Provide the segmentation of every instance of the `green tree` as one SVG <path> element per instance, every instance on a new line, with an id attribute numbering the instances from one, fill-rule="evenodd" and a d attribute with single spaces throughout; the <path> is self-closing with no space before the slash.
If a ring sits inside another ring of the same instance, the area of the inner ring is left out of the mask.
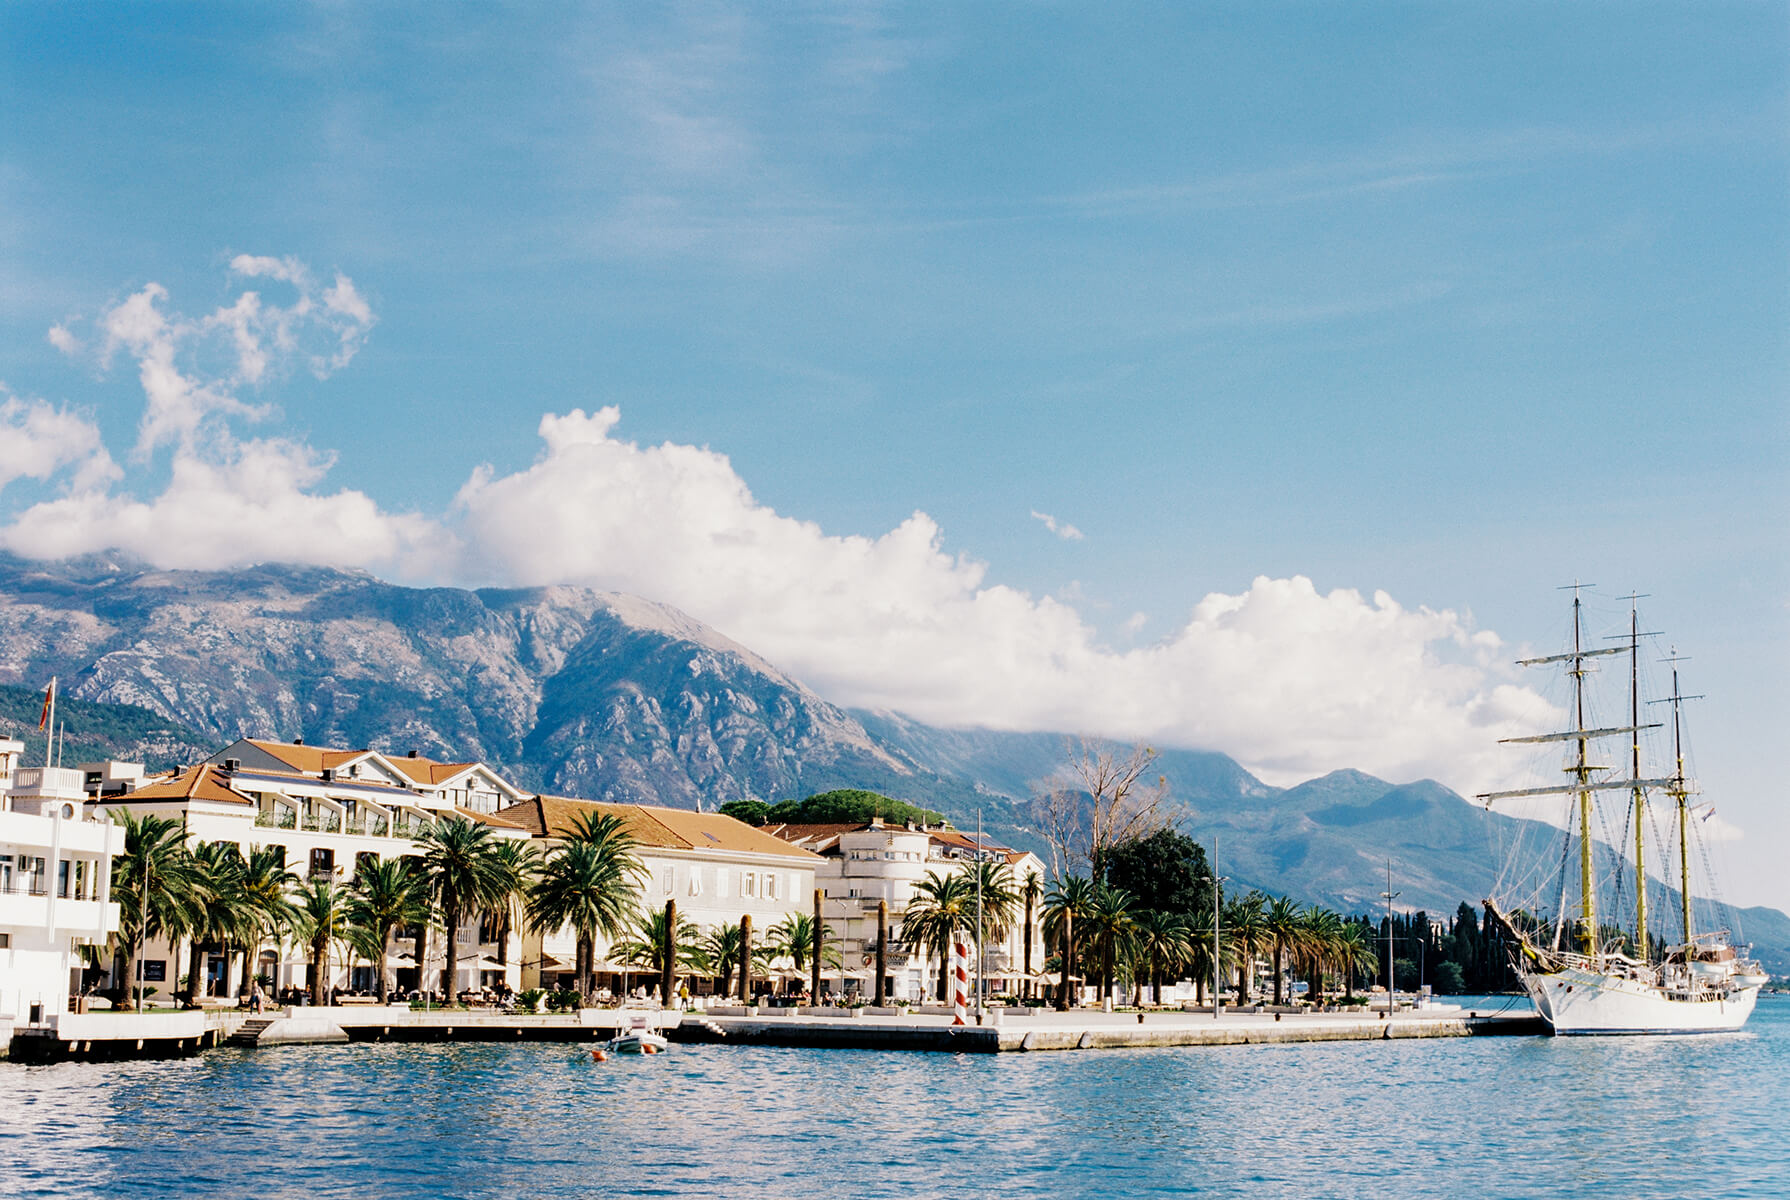
<path id="1" fill-rule="evenodd" d="M 731 995 L 733 975 L 740 962 L 741 931 L 737 925 L 725 924 L 711 928 L 703 936 L 701 945 L 711 975 L 718 979 L 720 995 Z"/>
<path id="2" fill-rule="evenodd" d="M 784 801 L 770 807 L 766 815 L 768 823 L 864 823 L 878 817 L 891 824 L 944 824 L 943 814 L 862 789 L 839 789 L 808 796 L 801 800 Z"/>
<path id="3" fill-rule="evenodd" d="M 1077 945 L 1080 929 L 1090 917 L 1095 903 L 1096 885 L 1086 877 L 1072 876 L 1058 881 L 1044 899 L 1046 936 L 1053 938 L 1058 942 L 1061 972 L 1058 1005 L 1059 1011 L 1067 1011 L 1070 1006 L 1077 966 Z"/>
<path id="4" fill-rule="evenodd" d="M 771 806 L 756 800 L 737 800 L 724 803 L 718 810 L 721 815 L 729 816 L 751 826 L 762 826 L 767 823 Z"/>
<path id="5" fill-rule="evenodd" d="M 184 825 L 177 819 L 152 815 L 136 816 L 125 808 L 119 812 L 125 831 L 125 851 L 114 861 L 112 896 L 121 910 L 117 938 L 123 994 L 119 1002 L 122 1008 L 136 1008 L 140 986 L 135 983 L 137 958 L 146 939 L 165 936 L 176 939 L 201 926 L 205 884 L 204 873 L 186 846 Z"/>
<path id="6" fill-rule="evenodd" d="M 1107 881 L 1135 896 L 1138 910 L 1178 915 L 1194 924 L 1210 922 L 1212 908 L 1211 873 L 1204 848 L 1191 838 L 1168 827 L 1115 845 L 1106 855 Z"/>
<path id="7" fill-rule="evenodd" d="M 1252 1001 L 1256 959 L 1269 939 L 1265 919 L 1266 897 L 1253 890 L 1244 896 L 1224 905 L 1222 937 L 1229 952 L 1227 956 L 1237 971 L 1239 1004 L 1248 1004 Z"/>
<path id="8" fill-rule="evenodd" d="M 983 859 L 972 863 L 967 873 L 972 888 L 971 915 L 975 915 L 975 890 L 979 882 L 982 922 L 982 941 L 1002 941 L 1011 928 L 1019 905 L 1019 894 L 1010 864 Z"/>
<path id="9" fill-rule="evenodd" d="M 1117 966 L 1131 948 L 1135 925 L 1131 910 L 1133 898 L 1123 890 L 1108 886 L 1097 886 L 1085 925 L 1098 956 L 1102 1002 L 1111 997 Z"/>
<path id="10" fill-rule="evenodd" d="M 519 919 L 523 917 L 523 907 L 540 865 L 539 847 L 531 840 L 505 839 L 496 842 L 493 850 L 499 877 L 496 899 L 493 911 L 497 917 L 497 961 L 507 968 L 510 937 Z"/>
<path id="11" fill-rule="evenodd" d="M 244 989 L 253 982 L 258 969 L 260 948 L 263 941 L 272 937 L 277 947 L 296 923 L 296 910 L 289 896 L 299 882 L 296 875 L 284 866 L 284 849 L 277 846 L 253 847 L 246 858 L 239 885 L 248 914 L 247 944 Z"/>
<path id="12" fill-rule="evenodd" d="M 234 842 L 200 842 L 191 852 L 202 882 L 196 894 L 192 923 L 189 929 L 189 961 L 184 1002 L 188 1008 L 197 1006 L 202 987 L 204 950 L 215 945 L 224 961 L 227 981 L 230 957 L 229 947 L 233 939 L 246 941 L 252 928 L 252 915 L 240 885 L 246 864 L 240 849 Z"/>
<path id="13" fill-rule="evenodd" d="M 1286 951 L 1296 943 L 1302 932 L 1300 908 L 1291 899 L 1283 896 L 1272 899 L 1262 911 L 1262 926 L 1273 947 L 1273 1003 L 1278 1006 L 1284 1004 L 1283 977 Z"/>
<path id="14" fill-rule="evenodd" d="M 393 929 L 427 921 L 429 913 L 425 897 L 426 885 L 414 867 L 414 860 L 394 858 L 367 862 L 357 874 L 351 888 L 348 910 L 352 926 L 366 935 L 359 944 L 361 951 L 376 965 L 378 1002 L 383 1005 L 390 999 L 386 967 Z"/>
<path id="15" fill-rule="evenodd" d="M 901 919 L 899 939 L 904 943 L 923 952 L 930 950 L 939 954 L 940 964 L 938 993 L 941 1000 L 947 998 L 950 950 L 957 931 L 972 928 L 974 913 L 974 888 L 969 876 L 959 872 L 950 872 L 942 876 L 931 871 L 918 883 Z"/>
<path id="16" fill-rule="evenodd" d="M 611 953 L 621 961 L 645 967 L 662 977 L 666 967 L 667 954 L 672 952 L 674 939 L 667 927 L 667 913 L 662 907 L 636 914 L 630 936 L 612 945 Z M 712 966 L 706 952 L 704 935 L 695 923 L 679 916 L 676 926 L 672 976 L 672 994 L 676 993 L 678 974 L 683 973 L 707 974 Z M 669 1006 L 672 996 L 662 996 L 661 1003 Z"/>
<path id="17" fill-rule="evenodd" d="M 576 937 L 576 973 L 581 994 L 589 995 L 594 989 L 594 948 L 598 935 L 617 940 L 630 928 L 640 899 L 640 878 L 645 869 L 636 853 L 636 842 L 618 816 L 599 814 L 580 819 L 544 860 L 530 888 L 525 907 L 526 918 L 537 931 L 549 932 L 571 927 Z"/>
<path id="18" fill-rule="evenodd" d="M 300 886 L 296 894 L 295 933 L 309 947 L 311 1003 L 320 1007 L 329 1002 L 329 957 L 331 941 L 347 935 L 351 926 L 348 892 L 327 878 L 314 878 Z"/>
<path id="19" fill-rule="evenodd" d="M 813 916 L 809 913 L 791 912 L 765 932 L 765 948 L 772 958 L 783 957 L 790 959 L 794 970 L 802 972 L 807 970 L 811 959 L 815 933 Z M 822 964 L 837 969 L 842 968 L 842 960 L 836 943 L 832 941 L 833 931 L 829 925 L 822 928 Z"/>
<path id="20" fill-rule="evenodd" d="M 1160 1004 L 1165 969 L 1174 970 L 1191 959 L 1193 951 L 1193 936 L 1185 918 L 1172 912 L 1146 909 L 1137 913 L 1134 918 L 1133 943 L 1140 957 L 1156 1002 Z"/>
<path id="21" fill-rule="evenodd" d="M 438 904 L 443 917 L 445 960 L 441 982 L 444 998 L 452 1004 L 457 971 L 460 924 L 470 915 L 499 904 L 506 885 L 504 868 L 496 852 L 496 841 L 489 826 L 467 818 L 445 817 L 435 821 L 417 836 L 418 868 L 431 909 Z M 418 946 L 419 979 L 427 991 L 425 961 L 427 921 Z"/>

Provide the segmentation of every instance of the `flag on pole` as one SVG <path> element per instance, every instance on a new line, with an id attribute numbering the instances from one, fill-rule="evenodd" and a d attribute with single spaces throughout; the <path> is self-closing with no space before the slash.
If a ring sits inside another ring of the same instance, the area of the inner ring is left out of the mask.
<path id="1" fill-rule="evenodd" d="M 55 689 L 55 680 L 54 677 L 46 692 L 38 729 L 41 731 L 46 729 L 53 709 Z"/>

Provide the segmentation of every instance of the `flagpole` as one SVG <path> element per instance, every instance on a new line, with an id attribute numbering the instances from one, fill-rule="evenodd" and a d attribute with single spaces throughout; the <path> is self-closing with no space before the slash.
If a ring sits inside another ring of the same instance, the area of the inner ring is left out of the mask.
<path id="1" fill-rule="evenodd" d="M 48 768 L 54 765 L 52 761 L 52 750 L 55 740 L 56 727 L 55 714 L 55 707 L 57 684 L 57 678 L 53 676 L 48 693 L 45 712 L 40 720 L 40 729 L 47 729 L 45 759 L 44 766 Z"/>

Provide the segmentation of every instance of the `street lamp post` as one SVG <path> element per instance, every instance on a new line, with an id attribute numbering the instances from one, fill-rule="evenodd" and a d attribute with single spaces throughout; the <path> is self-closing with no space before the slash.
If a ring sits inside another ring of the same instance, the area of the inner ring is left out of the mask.
<path id="1" fill-rule="evenodd" d="M 1217 853 L 1218 837 L 1214 834 L 1210 874 L 1213 885 L 1213 922 L 1214 936 L 1212 970 L 1212 995 L 1215 1021 L 1220 1018 L 1222 1006 L 1220 988 L 1221 966 L 1221 902 L 1222 884 L 1227 879 L 1217 874 Z"/>
<path id="2" fill-rule="evenodd" d="M 1395 963 L 1392 901 L 1402 893 L 1392 891 L 1390 861 L 1387 859 L 1387 890 L 1381 894 L 1386 901 L 1387 921 L 1387 1013 L 1389 1019 L 1393 1012 L 1395 991 Z"/>

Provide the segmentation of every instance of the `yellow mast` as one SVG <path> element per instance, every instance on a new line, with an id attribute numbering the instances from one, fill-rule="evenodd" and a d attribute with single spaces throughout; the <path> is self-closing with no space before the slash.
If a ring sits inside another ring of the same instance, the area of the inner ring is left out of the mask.
<path id="1" fill-rule="evenodd" d="M 1685 780 L 1681 733 L 1680 710 L 1683 697 L 1680 693 L 1677 665 L 1678 659 L 1674 650 L 1671 657 L 1673 686 L 1672 691 L 1675 773 L 1672 786 L 1672 793 L 1676 802 L 1679 828 L 1681 917 L 1684 944 L 1688 949 L 1692 940 L 1691 912 L 1692 908 L 1688 856 L 1688 787 Z"/>
<path id="2" fill-rule="evenodd" d="M 1644 962 L 1650 960 L 1647 922 L 1647 879 L 1644 854 L 1645 796 L 1641 783 L 1641 758 L 1638 686 L 1638 619 L 1634 603 L 1638 596 L 1631 596 L 1630 658 L 1631 662 L 1631 725 L 1633 729 L 1631 740 L 1631 778 L 1633 782 L 1634 863 L 1637 894 L 1636 903 L 1636 935 L 1635 956 Z"/>
<path id="3" fill-rule="evenodd" d="M 1577 759 L 1573 769 L 1578 785 L 1580 837 L 1582 953 L 1595 958 L 1597 951 L 1597 924 L 1594 881 L 1591 790 L 1586 787 L 1592 769 L 1588 762 L 1588 737 L 1576 737 Z M 1575 589 L 1573 606 L 1574 628 L 1574 654 L 1572 671 L 1575 681 L 1575 729 L 1582 733 L 1586 729 L 1583 697 L 1585 668 L 1582 655 L 1581 601 Z"/>

